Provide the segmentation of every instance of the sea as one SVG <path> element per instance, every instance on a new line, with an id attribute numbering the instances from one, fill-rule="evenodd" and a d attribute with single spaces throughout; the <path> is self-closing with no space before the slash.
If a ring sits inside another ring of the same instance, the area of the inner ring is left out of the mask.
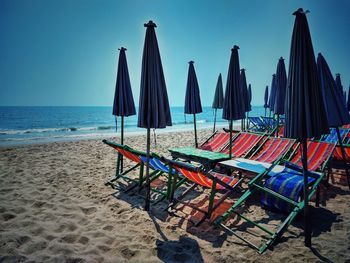
<path id="1" fill-rule="evenodd" d="M 0 109 L 0 147 L 4 147 L 31 144 L 37 144 L 51 142 L 70 141 L 88 139 L 99 139 L 112 137 L 120 135 L 120 131 L 121 117 L 116 118 L 112 114 L 112 107 L 84 106 L 60 107 L 47 106 L 43 107 L 35 106 L 36 107 L 27 106 L 23 107 L 13 106 L 7 107 L 2 106 Z M 155 133 L 174 131 L 180 131 L 193 130 L 193 115 L 184 115 L 184 107 L 171 107 L 171 113 L 173 125 L 164 129 L 156 129 Z M 213 128 L 214 120 L 214 110 L 210 107 L 203 107 L 203 112 L 196 115 L 197 129 Z M 124 118 L 124 131 L 126 135 L 133 135 L 145 133 L 145 129 L 137 127 L 137 115 Z M 222 119 L 222 110 L 217 110 L 217 128 L 228 127 L 228 122 Z M 249 116 L 260 116 L 264 114 L 264 108 L 261 106 L 253 106 Z M 239 125 L 241 121 L 237 121 L 233 124 Z"/>

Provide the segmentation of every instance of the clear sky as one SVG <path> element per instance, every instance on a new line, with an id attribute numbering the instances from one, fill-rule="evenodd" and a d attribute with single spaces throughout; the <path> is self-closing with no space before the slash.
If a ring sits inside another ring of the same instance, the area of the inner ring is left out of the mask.
<path id="1" fill-rule="evenodd" d="M 286 67 L 288 71 L 291 35 L 294 22 L 293 11 L 300 7 L 312 11 L 307 15 L 313 41 L 316 57 L 319 51 L 324 55 L 333 73 L 341 73 L 344 89 L 348 89 L 350 82 L 350 0 L 221 0 L 215 1 L 193 0 L 123 0 L 110 0 L 0 0 L 0 105 L 89 106 L 111 106 L 113 101 L 118 53 L 118 48 L 122 46 L 126 47 L 130 77 L 136 105 L 138 105 L 140 82 L 142 52 L 145 34 L 144 23 L 151 19 L 158 25 L 156 29 L 171 106 L 183 106 L 187 79 L 188 61 L 194 60 L 202 98 L 202 105 L 211 105 L 218 74 L 222 73 L 225 86 L 231 49 L 234 44 L 239 45 L 240 65 L 246 69 L 247 82 L 252 84 L 253 105 L 262 105 L 265 86 L 270 84 L 280 56 L 286 57 Z"/>

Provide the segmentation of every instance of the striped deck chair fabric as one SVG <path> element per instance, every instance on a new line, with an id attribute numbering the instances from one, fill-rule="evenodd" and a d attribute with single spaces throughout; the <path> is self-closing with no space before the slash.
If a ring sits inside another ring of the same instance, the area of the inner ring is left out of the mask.
<path id="1" fill-rule="evenodd" d="M 264 186 L 296 202 L 299 202 L 301 197 L 303 194 L 304 177 L 302 172 L 286 167 L 281 173 L 276 174 L 268 179 L 266 181 Z M 261 203 L 266 206 L 274 208 L 284 212 L 290 212 L 294 207 L 289 203 L 281 199 L 268 194 L 267 192 L 262 192 L 261 199 Z M 314 177 L 308 176 L 308 183 L 310 184 L 315 181 L 315 177 L 319 177 L 319 174 L 313 173 Z"/>
<path id="2" fill-rule="evenodd" d="M 161 171 L 168 174 L 169 172 L 169 166 L 164 164 L 162 161 L 157 158 L 153 157 L 152 156 L 149 160 L 149 164 L 150 168 L 154 170 Z M 145 156 L 141 156 L 141 159 L 145 165 L 147 162 L 147 157 Z"/>
<path id="3" fill-rule="evenodd" d="M 333 143 L 314 141 L 310 141 L 310 139 L 307 143 L 308 170 L 311 171 L 315 171 L 321 168 L 324 163 L 329 157 L 332 153 L 334 149 L 334 145 Z M 301 143 L 299 146 L 292 157 L 291 156 L 290 162 L 300 167 L 302 167 L 302 150 Z"/>
<path id="4" fill-rule="evenodd" d="M 237 137 L 233 140 L 232 145 L 232 156 L 237 158 L 243 156 L 247 153 L 262 139 L 263 135 L 251 133 L 242 132 L 237 135 Z M 229 154 L 230 150 L 229 145 L 228 145 L 220 152 L 225 154 Z"/>
<path id="5" fill-rule="evenodd" d="M 174 168 L 180 172 L 182 174 L 188 179 L 193 182 L 202 186 L 210 189 L 213 185 L 213 181 L 201 172 L 199 171 L 190 171 L 184 168 L 175 166 L 174 164 Z M 228 185 L 232 187 L 236 185 L 239 180 L 236 178 L 218 173 L 214 172 L 209 172 L 209 174 Z M 216 184 L 216 190 L 221 190 L 226 188 L 222 185 Z"/>
<path id="6" fill-rule="evenodd" d="M 209 141 L 201 145 L 199 148 L 203 150 L 206 150 L 218 152 L 220 150 L 229 143 L 230 138 L 230 134 L 225 132 L 218 132 L 214 134 L 214 135 Z"/>
<path id="7" fill-rule="evenodd" d="M 278 135 L 278 137 L 284 137 L 284 131 L 285 127 L 286 126 L 283 125 L 279 126 Z"/>
<path id="8" fill-rule="evenodd" d="M 332 157 L 337 160 L 341 161 L 343 160 L 341 148 L 340 146 L 336 146 Z M 345 157 L 346 162 L 350 162 L 350 146 L 348 145 L 344 145 Z"/>
<path id="9" fill-rule="evenodd" d="M 338 138 L 337 133 L 335 128 L 330 128 L 330 133 L 322 136 L 320 139 L 320 141 L 330 142 L 331 143 L 336 143 L 338 142 Z M 339 129 L 340 136 L 343 142 L 345 138 L 346 138 L 348 134 L 348 130 L 346 129 Z"/>
<path id="10" fill-rule="evenodd" d="M 251 130 L 260 131 L 265 131 L 266 129 L 266 125 L 261 118 L 262 117 L 248 117 L 249 122 L 249 126 L 251 126 Z"/>
<path id="11" fill-rule="evenodd" d="M 249 159 L 262 162 L 272 163 L 279 159 L 282 156 L 289 150 L 294 143 L 296 141 L 292 140 L 283 138 L 273 137 L 269 137 L 264 143 L 260 150 L 255 154 L 254 155 L 249 157 Z"/>
<path id="12" fill-rule="evenodd" d="M 141 160 L 140 156 L 135 154 L 131 152 L 126 149 L 116 148 L 119 153 L 120 153 L 125 157 L 134 162 L 139 163 L 141 162 Z"/>

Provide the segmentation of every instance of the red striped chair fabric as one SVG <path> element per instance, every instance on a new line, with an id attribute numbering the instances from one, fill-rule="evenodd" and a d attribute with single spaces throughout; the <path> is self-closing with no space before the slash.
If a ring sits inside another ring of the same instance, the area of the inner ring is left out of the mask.
<path id="1" fill-rule="evenodd" d="M 232 147 L 232 156 L 235 157 L 241 157 L 247 153 L 247 152 L 253 148 L 262 137 L 263 135 L 256 134 L 252 133 L 248 133 L 242 132 L 233 140 Z M 228 145 L 220 152 L 222 153 L 229 154 L 230 149 Z"/>
<path id="2" fill-rule="evenodd" d="M 312 171 L 316 171 L 317 169 L 321 168 L 322 165 L 332 153 L 334 148 L 334 144 L 325 142 L 313 141 L 308 141 L 307 144 L 307 154 L 308 166 L 308 170 Z M 302 150 L 301 143 L 293 156 L 290 161 L 291 162 L 301 167 L 302 167 Z"/>
<path id="3" fill-rule="evenodd" d="M 230 135 L 229 133 L 223 132 L 219 132 L 215 134 L 214 135 L 210 140 L 199 147 L 200 149 L 205 150 L 213 151 L 217 152 L 227 144 L 229 143 Z"/>
<path id="4" fill-rule="evenodd" d="M 249 159 L 258 161 L 262 162 L 273 163 L 287 152 L 293 144 L 295 140 L 291 140 L 282 138 L 274 137 L 269 137 L 265 142 L 262 148 L 254 155 L 250 157 L 249 158 Z"/>
<path id="5" fill-rule="evenodd" d="M 341 147 L 340 146 L 336 146 L 334 151 L 333 154 L 333 158 L 335 158 L 337 160 L 343 160 L 341 149 Z M 350 162 L 350 147 L 348 146 L 344 146 L 345 154 L 345 158 L 347 162 Z"/>
<path id="6" fill-rule="evenodd" d="M 187 178 L 191 181 L 200 185 L 207 188 L 211 189 L 213 184 L 213 180 L 212 180 L 203 174 L 204 173 L 198 172 L 190 171 L 184 168 L 174 166 L 174 168 L 184 175 Z M 215 177 L 219 180 L 223 182 L 232 187 L 236 185 L 239 180 L 233 177 L 231 177 L 218 173 L 214 172 L 210 172 L 211 175 Z M 216 190 L 221 190 L 226 188 L 220 184 L 216 184 Z"/>
<path id="7" fill-rule="evenodd" d="M 118 148 L 116 148 L 118 151 L 120 153 L 125 157 L 137 163 L 140 163 L 141 161 L 140 157 L 138 155 L 131 153 L 131 152 L 124 149 Z"/>

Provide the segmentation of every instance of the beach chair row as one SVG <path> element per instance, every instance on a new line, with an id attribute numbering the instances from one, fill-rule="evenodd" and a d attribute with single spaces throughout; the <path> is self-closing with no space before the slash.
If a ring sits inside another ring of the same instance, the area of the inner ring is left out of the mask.
<path id="1" fill-rule="evenodd" d="M 115 149 L 125 157 L 133 162 L 134 166 L 122 173 L 116 175 L 108 184 L 114 185 L 114 182 L 121 178 L 132 181 L 132 185 L 126 191 L 137 188 L 139 193 L 144 186 L 143 170 L 147 162 L 152 170 L 150 174 L 151 181 L 155 182 L 160 175 L 166 176 L 166 185 L 165 190 L 160 190 L 156 187 L 151 187 L 152 191 L 158 194 L 158 198 L 154 200 L 155 203 L 164 200 L 169 202 L 168 209 L 175 209 L 177 204 L 187 205 L 202 213 L 203 217 L 198 221 L 192 223 L 199 224 L 206 219 L 211 219 L 213 213 L 227 197 L 231 195 L 236 190 L 242 194 L 230 209 L 216 219 L 216 224 L 258 250 L 262 253 L 279 237 L 303 208 L 302 194 L 303 188 L 303 176 L 301 166 L 301 144 L 295 140 L 277 137 L 271 137 L 264 134 L 241 132 L 234 132 L 232 153 L 235 159 L 245 157 L 241 161 L 256 164 L 270 164 L 269 169 L 264 169 L 248 183 L 248 188 L 244 190 L 240 187 L 243 179 L 242 173 L 224 170 L 225 166 L 218 165 L 215 169 L 209 169 L 200 164 L 186 163 L 176 160 L 171 160 L 152 153 L 148 163 L 146 153 L 137 151 L 127 146 L 104 140 L 104 142 Z M 317 191 L 318 187 L 324 176 L 324 171 L 334 151 L 336 143 L 328 142 L 324 137 L 319 140 L 311 140 L 307 143 L 309 178 L 309 195 L 310 199 Z M 286 218 L 276 230 L 270 230 L 254 222 L 245 215 L 236 211 L 250 198 L 258 192 L 262 193 L 261 204 L 266 207 L 278 210 L 288 214 Z M 236 233 L 232 228 L 228 227 L 225 223 L 231 214 L 235 214 L 264 231 L 270 237 L 261 246 L 254 244 Z M 228 152 L 228 146 L 229 134 L 225 131 L 212 134 L 199 148 L 224 153 Z M 191 203 L 191 199 L 185 198 L 192 190 L 198 189 L 198 185 L 202 189 L 209 189 L 209 203 L 205 210 Z M 140 168 L 138 178 L 131 179 L 127 174 L 138 167 Z M 175 195 L 178 188 L 182 188 L 181 194 Z M 347 137 L 349 133 L 343 132 L 342 136 Z M 219 199 L 214 199 L 217 194 L 221 195 Z"/>

